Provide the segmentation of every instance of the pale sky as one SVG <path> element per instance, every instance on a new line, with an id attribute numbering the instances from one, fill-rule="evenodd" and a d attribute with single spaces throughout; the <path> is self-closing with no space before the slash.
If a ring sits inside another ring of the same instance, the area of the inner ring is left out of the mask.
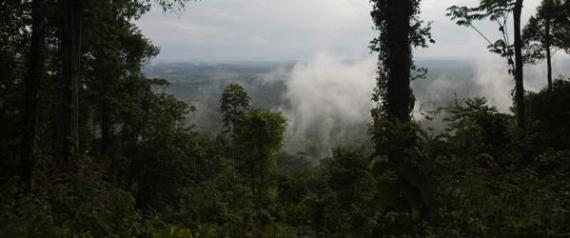
<path id="1" fill-rule="evenodd" d="M 370 15 L 371 6 L 368 0 L 205 0 L 189 4 L 186 9 L 179 13 L 164 13 L 155 8 L 137 23 L 145 35 L 161 48 L 161 53 L 154 61 L 159 62 L 228 61 L 260 61 L 305 60 L 321 52 L 325 52 L 349 59 L 359 59 L 370 57 L 368 42 L 378 33 L 373 30 Z M 487 43 L 471 29 L 455 25 L 445 14 L 447 7 L 457 4 L 477 4 L 477 0 L 422 0 L 422 20 L 433 21 L 432 30 L 436 43 L 429 48 L 416 51 L 416 58 L 474 58 L 487 57 L 490 53 L 486 49 Z M 525 22 L 534 11 L 541 0 L 526 0 L 522 18 Z M 497 33 L 497 26 L 488 24 L 481 24 L 480 28 L 494 39 Z"/>

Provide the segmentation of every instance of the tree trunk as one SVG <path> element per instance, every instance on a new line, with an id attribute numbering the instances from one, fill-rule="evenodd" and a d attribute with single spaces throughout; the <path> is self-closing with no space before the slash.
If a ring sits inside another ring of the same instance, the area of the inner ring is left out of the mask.
<path id="1" fill-rule="evenodd" d="M 400 0 L 396 1 L 388 1 L 386 32 L 388 47 L 388 55 L 386 65 L 388 74 L 387 91 L 387 99 L 386 97 L 389 117 L 396 118 L 404 123 L 410 121 L 411 90 L 410 87 L 411 67 L 412 61 L 411 55 L 410 34 L 411 28 L 410 23 L 412 4 L 410 0 Z"/>
<path id="2" fill-rule="evenodd" d="M 38 94 L 40 86 L 44 73 L 45 65 L 44 66 L 45 56 L 45 4 L 44 0 L 34 0 L 32 3 L 32 31 L 30 51 L 30 56 L 27 74 L 25 80 L 25 103 L 23 115 L 23 123 L 21 141 L 20 175 L 21 179 L 25 186 L 25 191 L 29 193 L 32 189 L 32 182 L 37 142 L 38 102 Z"/>
<path id="3" fill-rule="evenodd" d="M 523 0 L 516 0 L 513 12 L 514 20 L 514 32 L 515 68 L 514 76 L 515 78 L 515 102 L 517 118 L 517 122 L 519 129 L 524 131 L 526 127 L 525 109 L 524 96 L 524 88 L 523 75 L 524 71 L 523 66 L 522 47 L 521 24 L 521 16 L 523 4 Z"/>
<path id="4" fill-rule="evenodd" d="M 546 51 L 547 69 L 548 90 L 548 92 L 552 92 L 552 69 L 551 48 L 551 29 L 550 31 L 551 25 L 551 21 L 548 17 L 545 20 L 545 39 L 544 46 Z"/>
<path id="5" fill-rule="evenodd" d="M 106 157 L 109 157 L 111 153 L 111 144 L 112 144 L 111 140 L 112 134 L 113 134 L 111 124 L 112 126 L 110 115 L 110 110 L 108 110 L 108 106 L 106 101 L 104 101 L 101 106 L 101 150 L 102 154 Z"/>
<path id="6" fill-rule="evenodd" d="M 80 79 L 81 38 L 81 20 L 82 0 L 62 0 L 62 11 L 64 15 L 63 19 L 62 38 L 62 63 L 63 89 L 64 93 L 63 98 L 63 105 L 64 109 L 63 116 L 63 152 L 62 159 L 65 165 L 77 153 L 76 149 L 78 142 L 78 98 Z"/>

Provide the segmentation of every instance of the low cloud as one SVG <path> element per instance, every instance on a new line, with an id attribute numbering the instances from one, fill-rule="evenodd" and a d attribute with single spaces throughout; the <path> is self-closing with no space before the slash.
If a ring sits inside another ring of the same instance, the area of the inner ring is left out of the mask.
<path id="1" fill-rule="evenodd" d="M 329 53 L 318 53 L 311 60 L 295 65 L 289 74 L 284 80 L 286 90 L 283 96 L 288 103 L 281 108 L 289 123 L 287 134 L 287 146 L 289 150 L 305 151 L 315 156 L 328 156 L 332 147 L 342 139 L 349 138 L 356 134 L 366 134 L 366 126 L 369 121 L 370 110 L 372 106 L 371 97 L 375 84 L 376 72 L 376 59 L 372 56 L 361 60 L 349 61 Z"/>
<path id="2" fill-rule="evenodd" d="M 266 81 L 282 80 L 285 86 L 285 91 L 282 96 L 287 104 L 278 108 L 286 117 L 289 124 L 287 134 L 286 147 L 289 152 L 305 151 L 316 157 L 329 156 L 334 146 L 352 141 L 367 140 L 367 126 L 370 121 L 370 110 L 373 106 L 371 99 L 377 73 L 377 61 L 374 55 L 360 60 L 350 61 L 330 53 L 318 53 L 307 62 L 299 63 L 288 72 L 281 70 L 267 76 Z M 454 101 L 474 97 L 485 97 L 491 105 L 495 106 L 501 111 L 509 114 L 512 103 L 511 92 L 514 86 L 512 76 L 508 74 L 506 63 L 499 58 L 491 54 L 475 60 L 454 61 L 450 60 L 432 60 L 417 62 L 421 66 L 429 67 L 428 78 L 411 82 L 416 96 L 416 106 L 414 110 L 414 119 L 422 121 L 426 112 L 442 107 L 451 105 Z M 546 85 L 544 64 L 538 65 L 527 65 L 525 69 L 525 86 L 528 91 L 538 91 Z M 563 60 L 558 60 L 554 70 L 560 74 L 564 74 Z"/>

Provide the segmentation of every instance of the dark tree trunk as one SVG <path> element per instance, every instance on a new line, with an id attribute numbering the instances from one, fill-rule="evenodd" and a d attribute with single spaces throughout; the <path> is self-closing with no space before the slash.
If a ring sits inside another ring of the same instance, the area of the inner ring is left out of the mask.
<path id="1" fill-rule="evenodd" d="M 388 1 L 386 31 L 388 50 L 386 66 L 388 74 L 387 91 L 387 110 L 389 116 L 404 122 L 410 121 L 411 94 L 410 83 L 412 58 L 411 57 L 410 33 L 411 31 L 410 20 L 412 13 L 412 4 L 410 0 L 398 0 L 396 1 Z"/>
<path id="2" fill-rule="evenodd" d="M 521 16 L 523 4 L 523 0 L 516 0 L 513 12 L 514 20 L 514 33 L 515 41 L 514 39 L 515 61 L 515 93 L 515 99 L 517 122 L 519 128 L 523 130 L 526 128 L 524 95 L 524 88 L 523 75 L 524 71 L 523 66 L 522 47 L 521 24 Z"/>
<path id="3" fill-rule="evenodd" d="M 34 0 L 32 4 L 32 31 L 30 51 L 30 56 L 27 74 L 25 80 L 25 103 L 23 115 L 23 123 L 21 139 L 21 157 L 19 166 L 20 168 L 20 176 L 27 192 L 31 192 L 37 142 L 38 100 L 38 94 L 40 86 L 44 73 L 45 65 L 44 66 L 45 56 L 45 4 L 44 0 Z"/>
<path id="4" fill-rule="evenodd" d="M 550 31 L 551 25 L 551 21 L 548 17 L 546 20 L 545 18 L 545 39 L 544 46 L 546 51 L 547 69 L 548 90 L 548 92 L 552 92 L 552 69 L 551 48 L 551 29 Z"/>
<path id="5" fill-rule="evenodd" d="M 111 124 L 110 111 L 109 113 L 107 102 L 103 102 L 101 106 L 101 151 L 103 155 L 107 157 L 110 156 L 111 150 L 111 138 L 113 133 L 112 131 Z"/>
<path id="6" fill-rule="evenodd" d="M 119 182 L 120 174 L 118 170 L 119 166 L 114 155 L 113 146 L 113 139 L 114 133 L 113 131 L 112 120 L 109 109 L 110 105 L 104 100 L 101 104 L 101 119 L 100 123 L 101 135 L 101 143 L 100 152 L 102 157 L 109 166 L 108 170 L 108 174 L 112 180 Z"/>
<path id="7" fill-rule="evenodd" d="M 62 34 L 62 69 L 63 91 L 63 104 L 64 109 L 62 121 L 63 125 L 63 150 L 62 159 L 64 163 L 68 163 L 71 158 L 75 155 L 78 142 L 78 98 L 80 79 L 81 38 L 81 20 L 82 0 L 62 0 L 63 23 Z"/>

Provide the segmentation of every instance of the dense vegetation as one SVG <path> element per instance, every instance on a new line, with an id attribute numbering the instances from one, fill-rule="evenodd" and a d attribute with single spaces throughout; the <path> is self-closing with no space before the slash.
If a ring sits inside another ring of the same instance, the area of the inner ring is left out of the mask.
<path id="1" fill-rule="evenodd" d="M 430 41 L 429 28 L 421 25 L 418 0 L 373 1 L 372 18 L 381 35 L 372 42 L 372 49 L 381 51 L 378 84 L 374 98 L 379 105 L 372 110 L 373 120 L 368 130 L 369 144 L 340 146 L 318 164 L 309 163 L 306 153 L 290 154 L 282 152 L 286 121 L 281 113 L 257 108 L 245 89 L 236 83 L 228 85 L 218 99 L 224 129 L 218 134 L 201 134 L 185 121 L 195 108 L 164 92 L 168 81 L 146 77 L 141 67 L 159 52 L 132 22 L 150 9 L 151 0 L 118 0 L 108 1 L 32 0 L 34 1 L 0 1 L 0 237 L 570 237 L 570 81 L 560 78 L 540 92 L 525 92 L 524 98 L 517 98 L 515 115 L 500 112 L 483 98 L 459 100 L 451 105 L 443 105 L 429 117 L 442 120 L 444 130 L 436 132 L 424 129 L 411 115 L 413 95 L 408 85 L 411 79 L 421 78 L 422 70 L 414 66 L 411 47 L 424 46 Z M 566 1 L 554 1 L 561 6 L 551 24 L 557 26 L 553 46 L 568 50 L 570 4 Z M 511 58 L 513 49 L 543 42 L 539 37 L 526 40 L 518 39 L 516 47 L 502 43 L 502 56 Z M 513 1 L 481 0 L 482 6 L 504 7 L 502 11 L 512 11 Z M 169 11 L 184 6 L 185 1 L 155 1 Z M 538 25 L 530 25 L 526 31 L 530 34 Z M 469 13 L 478 10 L 455 7 Z M 483 14 L 476 21 L 490 16 Z"/>

